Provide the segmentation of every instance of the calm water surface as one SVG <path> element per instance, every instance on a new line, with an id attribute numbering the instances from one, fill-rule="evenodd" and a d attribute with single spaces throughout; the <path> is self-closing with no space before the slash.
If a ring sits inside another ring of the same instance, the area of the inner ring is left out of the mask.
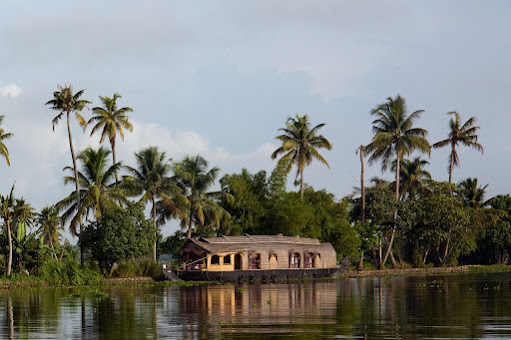
<path id="1" fill-rule="evenodd" d="M 0 339 L 340 339 L 349 338 L 372 339 L 432 339 L 511 338 L 511 274 L 418 277 L 364 278 L 282 284 L 250 285 L 238 286 L 232 285 L 191 287 L 113 288 L 104 290 L 111 294 L 111 298 L 74 297 L 70 289 L 32 289 L 0 291 Z"/>

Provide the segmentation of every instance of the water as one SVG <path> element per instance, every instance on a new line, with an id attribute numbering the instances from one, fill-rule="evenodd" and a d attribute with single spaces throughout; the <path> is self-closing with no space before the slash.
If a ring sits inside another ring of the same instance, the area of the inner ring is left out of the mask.
<path id="1" fill-rule="evenodd" d="M 0 339 L 292 339 L 434 339 L 511 338 L 511 274 L 370 278 L 299 282 L 287 284 L 202 286 L 198 287 L 126 287 L 104 289 L 111 294 L 111 298 L 75 297 L 70 289 L 21 289 L 0 291 Z"/>

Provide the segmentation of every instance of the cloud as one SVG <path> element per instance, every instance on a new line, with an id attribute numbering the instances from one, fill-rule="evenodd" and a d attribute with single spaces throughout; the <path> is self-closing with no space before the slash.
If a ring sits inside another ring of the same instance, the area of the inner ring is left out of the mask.
<path id="1" fill-rule="evenodd" d="M 16 97 L 22 94 L 23 91 L 22 88 L 14 84 L 13 84 L 2 86 L 0 81 L 0 94 L 7 97 Z"/>

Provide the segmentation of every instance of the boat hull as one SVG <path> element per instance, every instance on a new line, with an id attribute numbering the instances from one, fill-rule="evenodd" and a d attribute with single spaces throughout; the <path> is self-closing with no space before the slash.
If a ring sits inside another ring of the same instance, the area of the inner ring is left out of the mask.
<path id="1" fill-rule="evenodd" d="M 325 268 L 317 269 L 313 268 L 309 269 L 292 269 L 252 270 L 218 271 L 201 271 L 197 270 L 181 271 L 175 272 L 180 279 L 187 281 L 208 281 L 231 282 L 267 282 L 279 280 L 309 278 L 336 277 L 342 275 L 346 271 L 340 267 L 338 268 Z"/>

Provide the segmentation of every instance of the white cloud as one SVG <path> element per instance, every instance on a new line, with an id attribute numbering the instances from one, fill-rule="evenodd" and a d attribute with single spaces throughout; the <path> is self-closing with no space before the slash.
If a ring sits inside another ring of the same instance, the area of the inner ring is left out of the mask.
<path id="1" fill-rule="evenodd" d="M 12 97 L 16 97 L 22 94 L 23 91 L 22 88 L 14 84 L 7 85 L 1 86 L 1 81 L 0 84 L 0 94 L 4 95 L 2 96 Z"/>

